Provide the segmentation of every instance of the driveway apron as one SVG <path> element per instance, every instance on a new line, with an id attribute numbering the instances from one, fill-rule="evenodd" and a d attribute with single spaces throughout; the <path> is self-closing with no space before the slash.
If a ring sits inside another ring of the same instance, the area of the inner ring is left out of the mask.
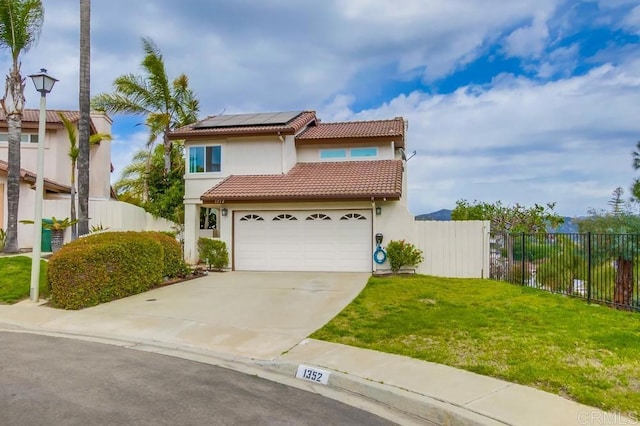
<path id="1" fill-rule="evenodd" d="M 293 347 L 332 318 L 354 299 L 365 286 L 370 274 L 364 273 L 287 272 L 226 272 L 215 273 L 183 283 L 172 285 L 76 312 L 70 312 L 39 325 L 44 328 L 77 333 L 87 333 L 145 341 L 157 341 L 185 346 L 191 346 L 226 354 L 263 360 L 272 360 Z"/>

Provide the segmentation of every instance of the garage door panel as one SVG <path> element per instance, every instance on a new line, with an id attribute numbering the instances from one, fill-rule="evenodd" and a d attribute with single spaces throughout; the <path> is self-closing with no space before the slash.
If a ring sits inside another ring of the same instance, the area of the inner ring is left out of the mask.
<path id="1" fill-rule="evenodd" d="M 371 260 L 372 247 L 371 236 L 371 212 L 366 210 L 340 210 L 338 211 L 284 211 L 270 212 L 266 211 L 241 213 L 237 215 L 234 230 L 234 253 L 235 269 L 240 270 L 318 271 L 372 271 Z M 240 218 L 257 216 L 264 219 L 259 221 L 240 220 Z M 298 220 L 290 220 L 293 216 Z"/>

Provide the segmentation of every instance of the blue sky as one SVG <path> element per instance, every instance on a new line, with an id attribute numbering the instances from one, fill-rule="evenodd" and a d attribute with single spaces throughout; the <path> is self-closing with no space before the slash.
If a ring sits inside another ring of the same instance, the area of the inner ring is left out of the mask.
<path id="1" fill-rule="evenodd" d="M 170 76 L 185 72 L 201 101 L 201 115 L 314 109 L 324 121 L 334 121 L 404 117 L 409 123 L 407 146 L 418 153 L 408 163 L 410 209 L 415 215 L 454 206 L 457 199 L 526 204 L 556 202 L 558 213 L 583 216 L 589 207 L 605 208 L 612 191 L 620 185 L 627 191 L 637 174 L 631 167 L 631 153 L 640 137 L 640 0 L 519 0 L 513 3 L 500 0 L 352 0 L 296 1 L 292 0 L 146 1 L 93 1 L 92 34 L 92 94 L 109 91 L 114 78 L 128 72 L 138 73 L 141 56 L 140 37 L 152 37 L 163 52 Z M 44 67 L 61 80 L 48 98 L 50 108 L 77 109 L 78 41 L 78 2 L 45 1 L 45 23 L 39 45 L 24 56 L 22 68 L 25 75 Z M 140 118 L 115 116 L 114 125 L 113 161 L 115 169 L 113 180 L 147 139 Z M 36 108 L 37 94 L 28 87 L 27 106 Z M 9 70 L 7 56 L 1 56 L 0 67 Z"/>

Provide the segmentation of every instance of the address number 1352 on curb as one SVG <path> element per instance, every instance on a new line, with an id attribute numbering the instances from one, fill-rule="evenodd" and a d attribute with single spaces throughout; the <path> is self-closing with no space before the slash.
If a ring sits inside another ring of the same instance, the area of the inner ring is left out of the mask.
<path id="1" fill-rule="evenodd" d="M 297 368 L 296 378 L 307 380 L 316 383 L 327 385 L 330 374 L 330 372 L 312 367 L 307 366 L 303 365 L 299 365 L 298 370 Z"/>

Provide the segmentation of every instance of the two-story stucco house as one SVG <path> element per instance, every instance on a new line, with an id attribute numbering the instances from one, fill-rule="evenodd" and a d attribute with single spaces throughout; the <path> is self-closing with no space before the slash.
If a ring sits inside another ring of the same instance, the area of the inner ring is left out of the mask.
<path id="1" fill-rule="evenodd" d="M 407 208 L 406 160 L 404 155 L 406 122 L 402 119 L 332 123 L 321 122 L 312 111 L 212 116 L 172 132 L 169 139 L 185 141 L 187 160 L 185 179 L 185 259 L 192 264 L 198 260 L 197 242 L 200 237 L 219 238 L 229 246 L 232 270 L 322 271 L 355 271 L 370 272 L 386 265 L 377 265 L 373 258 L 378 233 L 383 234 L 384 242 L 411 237 L 414 220 Z"/>
<path id="2" fill-rule="evenodd" d="M 58 114 L 62 113 L 66 118 L 75 123 L 79 120 L 79 112 L 49 110 L 46 114 L 46 127 L 44 145 L 45 154 L 44 179 L 44 200 L 69 199 L 71 188 L 71 160 L 68 155 L 70 144 L 67 132 Z M 37 161 L 39 110 L 28 109 L 23 112 L 22 127 L 21 166 L 21 178 L 18 220 L 32 219 L 34 215 L 35 185 Z M 111 141 L 104 140 L 90 148 L 90 198 L 100 200 L 109 199 L 111 194 L 110 176 L 111 172 Z M 4 112 L 0 108 L 0 228 L 6 229 L 7 221 L 7 199 L 6 182 L 7 178 L 8 142 L 7 124 Z M 91 113 L 91 133 L 101 133 L 110 134 L 112 121 L 107 115 L 100 113 Z M 31 248 L 33 240 L 33 225 L 18 224 L 18 243 L 20 248 Z M 69 217 L 69 210 L 65 209 L 66 213 L 64 217 Z"/>

